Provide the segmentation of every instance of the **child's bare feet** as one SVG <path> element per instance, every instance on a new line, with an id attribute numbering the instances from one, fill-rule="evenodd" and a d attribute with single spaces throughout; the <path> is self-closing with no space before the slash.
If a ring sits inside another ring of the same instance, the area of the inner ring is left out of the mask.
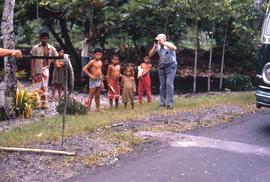
<path id="1" fill-rule="evenodd" d="M 87 100 L 85 100 L 83 104 L 84 104 L 85 107 L 88 107 L 89 105 L 89 101 Z"/>

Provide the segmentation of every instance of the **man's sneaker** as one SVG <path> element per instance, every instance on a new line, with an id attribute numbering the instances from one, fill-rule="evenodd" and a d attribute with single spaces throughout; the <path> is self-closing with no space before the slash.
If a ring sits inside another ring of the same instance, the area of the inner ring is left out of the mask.
<path id="1" fill-rule="evenodd" d="M 160 104 L 159 107 L 162 108 L 160 107 L 165 107 L 165 105 Z"/>
<path id="2" fill-rule="evenodd" d="M 168 104 L 167 109 L 171 109 L 169 110 L 173 109 L 173 106 L 169 105 Z"/>

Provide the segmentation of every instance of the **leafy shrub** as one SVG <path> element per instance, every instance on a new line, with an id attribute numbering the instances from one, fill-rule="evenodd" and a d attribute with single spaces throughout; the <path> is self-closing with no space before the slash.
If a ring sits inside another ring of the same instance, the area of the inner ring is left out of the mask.
<path id="1" fill-rule="evenodd" d="M 16 115 L 27 118 L 31 118 L 32 117 L 33 109 L 39 106 L 40 99 L 37 91 L 30 91 L 30 87 L 26 87 L 20 84 L 18 84 L 17 90 L 14 99 L 12 110 L 13 113 L 14 111 Z"/>
<path id="2" fill-rule="evenodd" d="M 225 81 L 225 86 L 233 91 L 244 91 L 251 90 L 253 89 L 253 85 L 252 85 L 250 77 L 246 75 L 234 74 L 230 74 L 232 75 L 229 75 Z"/>
<path id="3" fill-rule="evenodd" d="M 26 74 L 28 74 L 24 71 L 26 70 L 19 70 L 21 71 L 17 71 L 15 75 L 17 79 L 21 80 L 25 78 L 26 78 Z"/>
<path id="4" fill-rule="evenodd" d="M 72 115 L 83 115 L 87 114 L 87 109 L 83 104 L 79 102 L 74 99 L 69 99 L 67 103 L 67 114 Z M 56 109 L 58 113 L 63 114 L 64 110 L 64 106 L 65 104 L 64 99 L 61 99 Z"/>

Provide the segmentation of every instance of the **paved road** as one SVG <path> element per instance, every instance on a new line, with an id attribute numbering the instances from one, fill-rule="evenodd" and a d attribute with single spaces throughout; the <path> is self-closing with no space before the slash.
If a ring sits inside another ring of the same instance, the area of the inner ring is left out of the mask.
<path id="1" fill-rule="evenodd" d="M 72 181 L 103 182 L 196 182 L 270 182 L 270 111 L 265 111 L 267 112 L 254 114 L 237 119 L 233 122 L 209 129 L 202 128 L 183 134 L 174 134 L 175 139 L 168 144 L 159 143 L 150 146 L 121 158 L 119 162 L 114 167 L 103 167 L 89 172 L 72 180 Z M 152 133 L 147 133 L 144 135 L 156 135 Z"/>

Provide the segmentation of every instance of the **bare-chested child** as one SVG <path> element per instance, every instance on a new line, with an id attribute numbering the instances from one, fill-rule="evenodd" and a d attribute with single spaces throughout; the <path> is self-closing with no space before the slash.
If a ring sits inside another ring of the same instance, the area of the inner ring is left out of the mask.
<path id="1" fill-rule="evenodd" d="M 115 100 L 115 108 L 118 108 L 118 104 L 120 95 L 120 89 L 119 80 L 121 72 L 120 71 L 121 68 L 119 64 L 119 56 L 117 55 L 113 55 L 112 60 L 111 58 L 111 63 L 108 68 L 107 74 L 108 84 L 108 96 L 111 109 L 113 106 L 113 100 Z"/>
<path id="2" fill-rule="evenodd" d="M 102 57 L 102 50 L 98 48 L 95 48 L 93 52 L 94 54 L 94 58 L 88 62 L 88 64 L 83 67 L 83 71 L 89 78 L 89 89 L 88 104 L 88 108 L 90 112 L 91 110 L 91 106 L 92 100 L 95 96 L 95 100 L 97 112 L 100 112 L 100 95 L 101 89 L 103 85 L 102 63 L 101 59 Z"/>

